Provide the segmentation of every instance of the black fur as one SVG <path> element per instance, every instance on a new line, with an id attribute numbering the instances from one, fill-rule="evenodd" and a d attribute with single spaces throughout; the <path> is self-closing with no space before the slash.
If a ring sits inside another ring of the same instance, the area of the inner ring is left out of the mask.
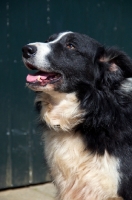
<path id="1" fill-rule="evenodd" d="M 85 121 L 77 127 L 83 134 L 88 148 L 90 148 L 92 151 L 102 155 L 107 150 L 109 154 L 118 157 L 121 163 L 120 172 L 122 175 L 118 193 L 126 200 L 132 200 L 132 189 L 131 191 L 132 183 L 132 90 L 129 92 L 124 92 L 121 88 L 121 84 L 125 78 L 132 77 L 132 62 L 126 55 L 126 54 L 114 48 L 104 50 L 105 56 L 112 57 L 114 56 L 114 62 L 119 68 L 115 71 L 110 72 L 109 68 L 112 63 L 106 62 L 101 62 L 96 60 L 94 63 L 94 69 L 93 67 L 94 75 L 94 81 L 87 84 L 86 81 L 83 82 L 77 86 L 78 97 L 81 103 L 81 107 L 85 110 L 87 110 L 87 113 L 85 117 Z"/>
<path id="2" fill-rule="evenodd" d="M 92 69 L 95 70 L 94 75 L 94 82 L 86 84 L 86 82 L 78 85 L 78 97 L 81 103 L 81 107 L 87 111 L 84 123 L 80 124 L 78 128 L 83 134 L 88 147 L 94 152 L 96 152 L 102 155 L 106 149 L 111 155 L 116 156 L 121 161 L 120 172 L 122 175 L 118 193 L 126 200 L 132 200 L 132 189 L 131 191 L 132 183 L 132 90 L 129 92 L 125 92 L 121 90 L 121 84 L 124 79 L 132 76 L 132 62 L 126 55 L 126 54 L 114 48 L 112 48 L 105 51 L 106 56 L 114 57 L 112 56 L 115 55 L 114 61 L 118 68 L 116 72 L 110 72 L 109 69 L 110 63 L 96 62 L 95 60 L 95 67 Z"/>
<path id="3" fill-rule="evenodd" d="M 113 155 L 120 160 L 120 168 L 121 180 L 119 184 L 118 194 L 122 196 L 124 200 L 132 200 L 132 128 L 132 87 L 127 91 L 121 87 L 122 85 L 127 79 L 132 77 L 132 60 L 123 52 L 114 47 L 110 48 L 105 47 L 89 37 L 88 36 L 76 33 L 70 33 L 59 40 L 56 44 L 51 44 L 52 52 L 47 57 L 51 65 L 51 69 L 61 73 L 63 76 L 63 84 L 56 84 L 55 89 L 60 92 L 76 92 L 81 108 L 85 110 L 87 114 L 85 115 L 83 123 L 74 128 L 82 133 L 85 142 L 88 149 L 101 155 L 107 150 L 110 155 Z M 47 42 L 53 41 L 59 35 L 52 35 Z M 67 49 L 65 44 L 72 44 L 75 49 Z M 37 108 L 41 110 L 41 103 L 38 103 Z"/>
<path id="4" fill-rule="evenodd" d="M 132 91 L 128 92 L 124 92 L 121 88 L 121 84 L 125 78 L 132 77 L 132 62 L 130 58 L 123 52 L 115 48 L 106 48 L 100 45 L 93 40 L 85 36 L 81 37 L 75 36 L 79 39 L 76 42 L 77 45 L 76 50 L 69 54 L 68 57 L 69 59 L 67 64 L 65 60 L 63 54 L 61 58 L 63 61 L 65 69 L 64 73 L 67 77 L 68 82 L 67 83 L 68 87 L 64 88 L 63 87 L 63 91 L 69 92 L 73 91 L 77 92 L 78 99 L 80 100 L 82 108 L 87 111 L 84 122 L 76 128 L 81 131 L 87 144 L 87 148 L 90 148 L 92 151 L 102 155 L 106 149 L 111 155 L 116 156 L 121 161 L 120 172 L 122 175 L 121 181 L 118 193 L 126 200 L 132 200 L 132 131 Z M 115 71 L 111 71 L 110 68 L 112 63 L 116 65 L 117 69 Z M 100 61 L 102 57 L 108 59 L 108 61 Z M 55 66 L 60 66 L 58 58 L 58 64 Z M 59 53 L 58 48 L 59 44 L 56 48 Z M 69 62 L 71 58 L 73 62 Z M 72 43 L 74 41 L 71 39 Z M 74 68 L 71 66 L 76 66 Z"/>

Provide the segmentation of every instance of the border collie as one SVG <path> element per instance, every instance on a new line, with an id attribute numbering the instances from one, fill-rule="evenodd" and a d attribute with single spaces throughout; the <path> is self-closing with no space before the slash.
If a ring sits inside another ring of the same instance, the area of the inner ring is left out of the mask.
<path id="1" fill-rule="evenodd" d="M 108 48 L 105 47 L 93 39 L 85 35 L 73 32 L 65 32 L 52 35 L 45 43 L 37 42 L 28 44 L 22 48 L 23 54 L 23 60 L 26 67 L 32 70 L 37 70 L 36 74 L 29 74 L 26 79 L 27 85 L 30 89 L 36 91 L 36 105 L 40 113 L 40 119 L 43 124 L 47 123 L 47 131 L 44 130 L 45 154 L 52 178 L 57 189 L 57 199 L 62 200 L 108 200 L 117 199 L 132 200 L 132 77 L 132 60 L 123 52 L 114 47 Z"/>

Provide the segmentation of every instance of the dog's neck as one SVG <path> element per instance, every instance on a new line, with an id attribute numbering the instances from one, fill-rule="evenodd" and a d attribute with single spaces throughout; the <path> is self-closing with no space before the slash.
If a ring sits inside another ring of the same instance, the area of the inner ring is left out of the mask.
<path id="1" fill-rule="evenodd" d="M 46 122 L 48 126 L 56 131 L 62 130 L 64 131 L 68 131 L 72 130 L 75 126 L 82 122 L 83 120 L 84 111 L 81 110 L 79 101 L 78 101 L 75 93 L 68 93 L 70 94 L 64 93 L 59 93 L 55 91 L 51 92 L 53 93 L 40 93 L 36 98 L 36 102 L 41 102 L 41 112 L 40 114 L 41 120 Z"/>

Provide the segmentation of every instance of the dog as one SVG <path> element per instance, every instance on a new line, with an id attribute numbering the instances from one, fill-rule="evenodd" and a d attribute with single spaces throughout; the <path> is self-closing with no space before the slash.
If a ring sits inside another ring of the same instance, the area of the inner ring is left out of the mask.
<path id="1" fill-rule="evenodd" d="M 127 54 L 115 47 L 106 47 L 95 40 L 86 35 L 74 32 L 69 31 L 51 35 L 45 43 L 37 42 L 28 44 L 22 48 L 23 56 L 23 61 L 27 68 L 31 70 L 38 70 L 33 74 L 28 74 L 26 79 L 27 85 L 30 89 L 36 92 L 36 106 L 40 114 L 40 120 L 43 126 L 46 122 L 47 128 L 44 132 L 45 154 L 50 172 L 57 189 L 57 199 L 62 200 L 117 200 L 121 199 L 128 200 L 132 200 L 132 61 Z"/>

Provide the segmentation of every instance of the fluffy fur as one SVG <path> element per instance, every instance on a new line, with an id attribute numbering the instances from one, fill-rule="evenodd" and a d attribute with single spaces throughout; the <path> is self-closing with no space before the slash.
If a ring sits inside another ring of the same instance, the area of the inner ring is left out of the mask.
<path id="1" fill-rule="evenodd" d="M 27 80 L 27 86 L 32 90 L 37 91 L 36 106 L 40 113 L 40 119 L 43 124 L 47 123 L 48 129 L 44 131 L 45 153 L 53 181 L 58 189 L 57 198 L 61 200 L 117 200 L 121 199 L 128 200 L 132 200 L 132 108 L 132 61 L 125 53 L 113 47 L 107 48 L 88 36 L 82 34 L 71 32 L 66 32 L 58 34 L 54 34 L 44 43 L 32 43 L 23 47 L 23 60 L 26 66 L 31 69 L 37 69 L 38 73 L 34 75 L 28 75 Z"/>

